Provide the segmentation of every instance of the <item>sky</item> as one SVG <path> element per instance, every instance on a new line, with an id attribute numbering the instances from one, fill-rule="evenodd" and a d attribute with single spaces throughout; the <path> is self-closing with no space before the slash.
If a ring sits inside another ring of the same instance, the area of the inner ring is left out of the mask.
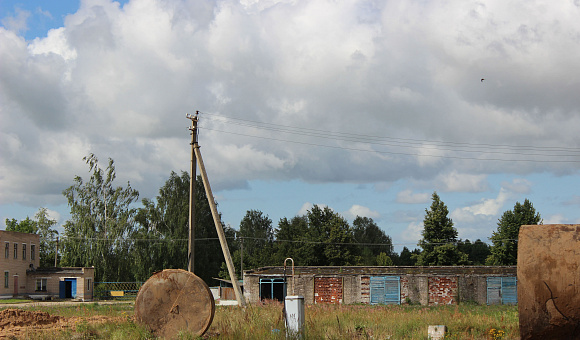
<path id="1" fill-rule="evenodd" d="M 189 171 L 190 154 L 189 115 L 199 111 L 199 145 L 223 222 L 237 229 L 247 210 L 261 210 L 277 225 L 280 218 L 302 215 L 315 204 L 329 207 L 351 221 L 357 216 L 371 217 L 392 239 L 396 249 L 415 248 L 421 236 L 423 219 L 435 190 L 447 206 L 460 238 L 488 242 L 502 213 L 529 198 L 545 223 L 580 223 L 580 66 L 580 0 L 450 1 L 206 0 L 86 0 L 80 1 L 0 0 L 0 229 L 5 229 L 5 219 L 33 217 L 40 207 L 46 207 L 60 228 L 71 215 L 62 191 L 72 185 L 75 176 L 90 178 L 89 168 L 81 159 L 93 152 L 105 166 L 108 158 L 114 159 L 119 187 L 129 183 L 145 198 L 154 198 L 172 172 Z"/>

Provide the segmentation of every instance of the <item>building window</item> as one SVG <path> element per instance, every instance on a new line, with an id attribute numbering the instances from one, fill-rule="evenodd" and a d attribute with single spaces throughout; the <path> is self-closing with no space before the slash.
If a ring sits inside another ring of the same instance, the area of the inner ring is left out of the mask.
<path id="1" fill-rule="evenodd" d="M 6 242 L 5 245 L 5 258 L 8 259 L 9 257 L 9 242 Z"/>
<path id="2" fill-rule="evenodd" d="M 23 260 L 26 260 L 26 244 L 22 244 L 22 254 Z"/>
<path id="3" fill-rule="evenodd" d="M 45 278 L 38 278 L 40 279 L 36 279 L 36 291 L 45 292 L 47 291 L 47 279 Z"/>
<path id="4" fill-rule="evenodd" d="M 35 259 L 35 246 L 33 243 L 31 246 L 31 260 L 34 261 Z"/>
<path id="5" fill-rule="evenodd" d="M 17 243 L 14 243 L 14 259 L 17 259 L 18 251 L 18 247 Z"/>
<path id="6" fill-rule="evenodd" d="M 91 287 L 92 281 L 89 277 L 87 280 L 87 291 L 91 291 Z"/>
<path id="7" fill-rule="evenodd" d="M 4 288 L 9 288 L 9 273 L 10 272 L 6 271 L 3 273 L 5 274 L 4 277 Z"/>

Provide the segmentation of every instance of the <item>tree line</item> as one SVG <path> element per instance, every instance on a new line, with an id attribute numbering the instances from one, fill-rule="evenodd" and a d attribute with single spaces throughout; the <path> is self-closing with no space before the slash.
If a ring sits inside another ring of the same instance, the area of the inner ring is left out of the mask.
<path id="1" fill-rule="evenodd" d="M 63 191 L 70 208 L 71 218 L 63 224 L 64 234 L 59 236 L 54 228 L 56 221 L 49 219 L 46 208 L 40 208 L 34 219 L 27 218 L 19 222 L 14 219 L 6 219 L 6 230 L 38 233 L 41 239 L 40 250 L 41 267 L 53 266 L 57 255 L 59 266 L 95 266 L 95 281 L 145 281 L 153 272 L 170 268 L 187 268 L 190 175 L 186 172 L 171 172 L 155 199 L 144 198 L 138 205 L 139 193 L 128 183 L 124 186 L 115 186 L 116 173 L 113 159 L 109 159 L 106 167 L 102 168 L 96 156 L 92 154 L 84 158 L 91 176 L 86 180 L 76 175 L 71 186 Z M 280 266 L 286 257 L 292 257 L 297 265 L 310 266 L 340 266 L 357 265 L 368 266 L 515 265 L 517 261 L 517 236 L 521 225 L 542 223 L 539 215 L 527 198 L 522 205 L 518 201 L 512 210 L 505 211 L 499 220 L 497 229 L 490 238 L 491 246 L 478 239 L 474 242 L 458 239 L 458 234 L 446 206 L 435 191 L 431 206 L 425 210 L 424 228 L 416 249 L 411 250 L 406 247 L 399 253 L 394 251 L 391 237 L 385 234 L 371 218 L 357 216 L 351 224 L 343 217 L 329 208 L 315 205 L 303 215 L 280 219 L 276 227 L 268 216 L 259 210 L 249 210 L 241 221 L 238 230 L 223 226 L 238 276 L 242 270 L 268 266 Z M 197 177 L 195 207 L 195 274 L 207 282 L 213 282 L 214 278 L 228 278 L 227 270 L 201 177 Z M 58 254 L 54 254 L 59 237 Z"/>

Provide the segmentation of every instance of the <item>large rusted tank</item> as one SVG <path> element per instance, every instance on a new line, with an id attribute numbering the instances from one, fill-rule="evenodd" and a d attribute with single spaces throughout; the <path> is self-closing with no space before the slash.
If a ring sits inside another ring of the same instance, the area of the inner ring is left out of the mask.
<path id="1" fill-rule="evenodd" d="M 135 302 L 135 316 L 137 321 L 150 329 L 159 337 L 169 339 L 175 338 L 180 331 L 185 331 L 197 336 L 203 335 L 212 323 L 215 312 L 215 304 L 212 293 L 204 281 L 192 273 L 181 269 L 166 269 L 152 275 L 140 289 Z"/>
<path id="2" fill-rule="evenodd" d="M 520 328 L 521 339 L 580 339 L 580 225 L 551 224 L 553 225 L 529 225 L 521 226 L 519 235 L 517 273 L 518 279 L 518 297 Z"/>

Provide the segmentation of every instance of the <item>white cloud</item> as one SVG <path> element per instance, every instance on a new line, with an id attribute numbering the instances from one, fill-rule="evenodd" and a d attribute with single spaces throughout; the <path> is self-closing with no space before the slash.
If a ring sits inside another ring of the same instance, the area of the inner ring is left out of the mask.
<path id="1" fill-rule="evenodd" d="M 8 16 L 4 17 L 1 21 L 2 25 L 6 27 L 7 29 L 12 31 L 16 33 L 21 33 L 27 31 L 28 27 L 27 22 L 31 14 L 29 11 L 23 10 L 19 8 L 15 8 L 15 16 Z"/>
<path id="2" fill-rule="evenodd" d="M 15 32 L 25 30 L 26 13 L 2 23 L 10 29 L 0 28 L 0 85 L 1 201 L 42 205 L 47 199 L 63 201 L 60 192 L 70 184 L 74 176 L 87 173 L 81 158 L 89 152 L 116 160 L 120 178 L 138 182 L 141 192 L 155 194 L 171 170 L 189 169 L 189 138 L 185 114 L 196 110 L 236 118 L 217 121 L 211 115 L 200 115 L 200 144 L 214 187 L 236 188 L 253 179 L 300 180 L 307 182 L 370 183 L 378 190 L 400 180 L 415 180 L 449 192 L 486 192 L 489 174 L 576 173 L 578 157 L 556 149 L 579 144 L 580 108 L 577 59 L 579 23 L 572 3 L 547 4 L 541 1 L 489 2 L 484 5 L 457 0 L 446 3 L 393 1 L 387 3 L 363 1 L 330 2 L 318 0 L 219 2 L 173 1 L 130 1 L 122 7 L 108 0 L 83 1 L 79 10 L 65 18 L 64 26 L 28 43 Z M 501 205 L 500 197 L 469 206 L 462 214 L 488 216 Z M 524 179 L 505 186 L 507 191 L 523 193 L 531 187 Z M 419 202 L 424 194 L 400 192 L 398 202 Z"/>
<path id="3" fill-rule="evenodd" d="M 314 205 L 313 204 L 309 202 L 305 202 L 299 210 L 297 214 L 299 216 L 303 216 L 307 214 L 309 210 L 311 210 L 312 209 Z"/>
<path id="4" fill-rule="evenodd" d="M 347 211 L 342 213 L 342 215 L 348 219 L 352 220 L 356 218 L 358 216 L 363 217 L 367 217 L 375 219 L 377 219 L 381 217 L 380 213 L 376 211 L 371 210 L 370 208 L 355 204 Z"/>
<path id="5" fill-rule="evenodd" d="M 449 192 L 481 192 L 487 189 L 486 175 L 483 174 L 479 175 L 460 173 L 454 170 L 449 173 L 443 174 L 438 175 L 438 181 L 443 190 Z"/>
<path id="6" fill-rule="evenodd" d="M 416 221 L 414 222 L 409 223 L 404 231 L 400 233 L 399 238 L 400 239 L 406 243 L 410 242 L 414 242 L 415 243 L 422 238 L 421 232 L 422 233 L 424 227 L 422 222 Z M 412 250 L 414 248 L 408 247 Z"/>
<path id="7" fill-rule="evenodd" d="M 413 193 L 412 190 L 408 189 L 403 191 L 402 191 L 397 194 L 396 200 L 398 203 L 411 204 L 420 204 L 429 202 L 431 198 L 431 194 L 427 193 Z"/>
<path id="8" fill-rule="evenodd" d="M 502 187 L 506 188 L 508 191 L 520 194 L 529 194 L 532 183 L 528 180 L 520 178 L 515 178 L 511 183 L 509 182 L 504 182 L 502 183 Z"/>

